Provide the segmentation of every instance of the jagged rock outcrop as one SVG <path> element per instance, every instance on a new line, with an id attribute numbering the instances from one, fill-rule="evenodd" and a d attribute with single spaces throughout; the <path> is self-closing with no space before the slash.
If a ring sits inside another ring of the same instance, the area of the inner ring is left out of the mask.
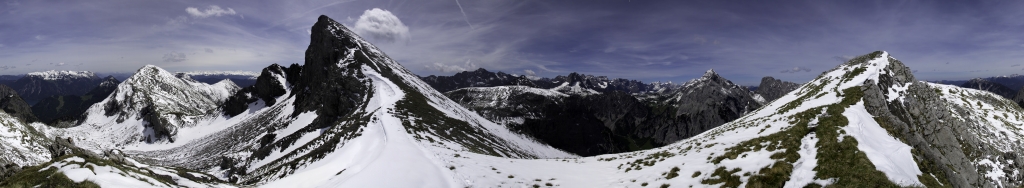
<path id="1" fill-rule="evenodd" d="M 369 89 L 362 77 L 360 63 L 352 62 L 372 62 L 372 54 L 359 50 L 363 48 L 354 38 L 358 36 L 348 36 L 344 28 L 337 28 L 342 25 L 325 16 L 321 16 L 312 28 L 311 41 L 305 53 L 305 62 L 301 70 L 301 74 L 297 79 L 293 87 L 297 91 L 295 95 L 295 110 L 292 115 L 294 116 L 304 112 L 315 111 L 318 116 L 312 123 L 318 128 L 330 127 L 342 114 L 354 112 L 359 102 L 369 95 Z"/>
<path id="2" fill-rule="evenodd" d="M 277 98 L 287 93 L 286 89 L 290 89 L 301 73 L 301 68 L 298 64 L 293 64 L 289 67 L 284 67 L 274 64 L 263 69 L 261 74 L 258 76 L 254 85 L 243 88 L 226 100 L 222 107 L 226 115 L 233 116 L 240 114 L 249 108 L 249 104 L 258 102 L 257 106 L 271 106 L 277 103 Z"/>
<path id="3" fill-rule="evenodd" d="M 1003 85 L 986 79 L 978 78 L 973 79 L 969 80 L 965 83 L 960 85 L 960 87 L 968 88 L 986 91 L 991 92 L 998 95 L 1011 100 L 1016 93 L 1017 92 L 1012 89 L 1008 87 Z"/>
<path id="4" fill-rule="evenodd" d="M 120 81 L 112 76 L 108 76 L 97 86 L 88 92 L 81 96 L 75 95 L 53 96 L 44 99 L 32 106 L 32 110 L 39 118 L 41 122 L 57 127 L 64 127 L 73 126 L 85 118 L 85 112 L 91 106 L 103 100 L 115 90 Z"/>
<path id="5" fill-rule="evenodd" d="M 6 113 L 17 118 L 22 121 L 26 122 L 26 123 L 39 121 L 32 111 L 31 106 L 24 101 L 17 92 L 16 92 L 11 88 L 5 85 L 0 85 L 0 108 Z"/>
<path id="6" fill-rule="evenodd" d="M 996 164 L 1011 164 L 1022 159 L 1012 151 L 1023 151 L 1020 143 L 1012 143 L 998 144 L 984 140 L 1000 136 L 983 133 L 991 126 L 1004 126 L 974 118 L 966 119 L 962 117 L 978 117 L 975 111 L 963 106 L 976 104 L 954 104 L 960 100 L 946 100 L 943 95 L 950 95 L 949 91 L 953 91 L 959 97 L 978 99 L 990 104 L 1004 104 L 998 96 L 971 94 L 966 91 L 960 91 L 956 88 L 917 81 L 906 66 L 901 62 L 891 57 L 887 57 L 890 64 L 884 69 L 885 73 L 878 76 L 879 83 L 864 83 L 864 101 L 867 109 L 883 127 L 887 127 L 889 133 L 914 148 L 913 156 L 923 170 L 943 175 L 953 187 L 989 187 L 993 185 L 1001 185 L 1010 187 L 1019 186 L 1021 178 L 1019 173 L 1014 177 L 992 180 L 983 176 L 988 171 L 982 161 L 990 161 Z M 883 52 L 877 52 L 850 60 L 847 64 L 865 63 L 867 59 L 879 58 Z M 1007 170 L 1011 171 L 1022 169 L 1011 165 L 1008 169 L 996 169 L 1000 171 Z M 975 105 L 983 105 L 980 101 Z"/>
<path id="7" fill-rule="evenodd" d="M 758 87 L 754 92 L 764 98 L 765 102 L 770 102 L 775 100 L 779 98 L 800 87 L 800 84 L 779 80 L 769 76 L 765 76 L 767 77 L 763 77 Z"/>

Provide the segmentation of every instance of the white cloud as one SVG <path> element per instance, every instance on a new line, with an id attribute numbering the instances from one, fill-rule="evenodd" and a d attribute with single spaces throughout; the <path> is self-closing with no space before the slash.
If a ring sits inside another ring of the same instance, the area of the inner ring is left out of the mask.
<path id="1" fill-rule="evenodd" d="M 42 40 L 46 39 L 46 37 L 41 35 L 37 35 L 33 37 L 37 40 Z"/>
<path id="2" fill-rule="evenodd" d="M 225 9 L 220 8 L 220 7 L 215 5 L 211 5 L 208 9 L 204 10 L 200 10 L 200 9 L 194 7 L 190 7 L 186 8 L 186 12 L 190 15 L 197 18 L 205 18 L 213 16 L 218 17 L 224 15 L 235 15 L 236 13 L 233 9 L 229 8 Z"/>
<path id="3" fill-rule="evenodd" d="M 165 54 L 163 57 L 163 61 L 166 62 L 181 62 L 187 60 L 186 55 L 186 54 L 180 52 L 174 53 L 176 52 L 170 52 L 172 53 Z"/>
<path id="4" fill-rule="evenodd" d="M 376 8 L 373 9 L 366 10 L 358 19 L 355 23 L 354 30 L 358 33 L 378 39 L 382 39 L 391 42 L 402 40 L 409 40 L 409 28 L 401 22 L 401 20 L 389 11 Z"/>
<path id="5" fill-rule="evenodd" d="M 791 69 L 786 69 L 779 72 L 782 73 L 797 73 L 803 71 L 803 72 L 807 72 L 812 71 L 808 68 L 802 67 L 795 67 Z"/>
<path id="6" fill-rule="evenodd" d="M 426 65 L 427 70 L 428 69 L 435 70 L 440 72 L 449 73 L 456 73 L 473 69 L 477 68 L 477 65 L 469 60 L 467 60 L 465 64 L 460 66 L 461 65 L 451 65 L 439 63 L 434 63 L 430 65 Z"/>
<path id="7" fill-rule="evenodd" d="M 55 64 L 55 66 L 63 66 L 68 65 L 66 63 L 62 62 Z"/>
<path id="8" fill-rule="evenodd" d="M 528 69 L 524 70 L 524 71 L 526 74 L 527 79 L 536 80 L 538 80 L 542 77 L 537 76 L 535 71 Z"/>

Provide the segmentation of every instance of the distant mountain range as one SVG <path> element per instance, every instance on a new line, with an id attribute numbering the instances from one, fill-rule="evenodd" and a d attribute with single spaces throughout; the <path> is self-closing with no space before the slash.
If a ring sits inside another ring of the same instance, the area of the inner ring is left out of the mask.
<path id="1" fill-rule="evenodd" d="M 765 77 L 755 91 L 739 86 L 708 69 L 703 76 L 680 84 L 654 84 L 575 73 L 550 79 L 505 75 L 478 70 L 451 76 L 418 77 L 337 21 L 322 15 L 312 27 L 304 64 L 266 66 L 249 86 L 239 86 L 229 79 L 207 84 L 194 78 L 198 75 L 170 72 L 151 64 L 140 68 L 128 78 L 99 78 L 84 95 L 50 95 L 39 109 L 49 115 L 35 115 L 16 87 L 0 87 L 0 183 L 0 187 L 647 187 L 1021 187 L 1024 183 L 1024 109 L 1002 95 L 983 90 L 918 81 L 908 67 L 882 50 L 855 57 L 801 85 Z M 45 88 L 70 80 L 93 80 L 94 73 L 38 75 L 31 88 Z M 976 81 L 968 86 L 991 89 L 991 83 Z M 48 125 L 32 119 L 51 119 Z"/>

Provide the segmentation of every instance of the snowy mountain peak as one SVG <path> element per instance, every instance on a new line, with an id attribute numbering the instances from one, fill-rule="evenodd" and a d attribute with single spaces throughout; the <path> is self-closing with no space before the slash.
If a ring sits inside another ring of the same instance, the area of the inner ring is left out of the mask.
<path id="1" fill-rule="evenodd" d="M 45 80 L 50 80 L 73 79 L 99 79 L 93 72 L 87 71 L 83 71 L 53 70 L 48 71 L 40 72 L 32 72 L 27 74 L 26 76 L 33 77 L 40 77 Z"/>
<path id="2" fill-rule="evenodd" d="M 111 95 L 102 101 L 95 104 L 86 111 L 86 119 L 80 124 L 86 127 L 100 126 L 99 130 L 103 132 L 120 133 L 120 136 L 111 140 L 100 140 L 109 142 L 99 145 L 113 144 L 122 146 L 128 144 L 135 144 L 141 140 L 147 143 L 164 142 L 175 142 L 178 128 L 194 126 L 198 119 L 210 118 L 208 115 L 217 110 L 218 105 L 240 88 L 230 81 L 224 81 L 212 85 L 181 78 L 157 66 L 148 65 L 141 68 L 134 74 L 118 85 Z"/>
<path id="3" fill-rule="evenodd" d="M 718 74 L 712 69 L 710 69 L 706 71 L 702 77 L 711 77 L 718 76 Z"/>

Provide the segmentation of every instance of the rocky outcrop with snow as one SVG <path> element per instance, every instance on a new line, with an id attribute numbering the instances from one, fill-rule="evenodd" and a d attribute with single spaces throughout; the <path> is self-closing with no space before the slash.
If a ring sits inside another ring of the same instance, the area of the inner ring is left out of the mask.
<path id="1" fill-rule="evenodd" d="M 38 119 L 33 113 L 31 106 L 25 102 L 15 90 L 5 85 L 0 85 L 0 108 L 6 113 L 24 122 L 28 123 L 38 121 Z"/>

